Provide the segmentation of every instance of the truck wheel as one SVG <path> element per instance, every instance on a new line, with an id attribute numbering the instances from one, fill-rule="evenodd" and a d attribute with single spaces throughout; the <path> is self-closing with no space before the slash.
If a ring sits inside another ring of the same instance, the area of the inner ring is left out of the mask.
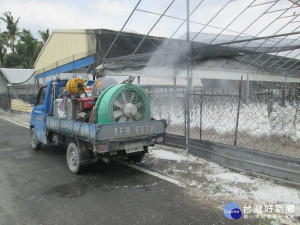
<path id="1" fill-rule="evenodd" d="M 132 156 L 127 156 L 127 157 L 129 161 L 129 162 L 133 162 L 138 163 L 142 161 L 145 155 L 145 152 L 143 152 L 136 155 Z"/>
<path id="2" fill-rule="evenodd" d="M 67 158 L 67 163 L 69 170 L 73 173 L 79 173 L 81 168 L 80 161 L 80 151 L 76 143 L 71 142 L 68 146 L 67 151 L 66 160 Z"/>
<path id="3" fill-rule="evenodd" d="M 146 152 L 147 154 L 148 150 L 148 146 L 144 146 L 144 151 L 142 152 L 137 153 L 130 155 L 127 156 L 127 157 L 130 163 L 132 160 L 133 162 L 138 163 L 142 161 L 145 155 Z"/>
<path id="4" fill-rule="evenodd" d="M 37 150 L 39 150 L 41 147 L 41 142 L 39 142 L 34 128 L 31 128 L 30 132 L 31 136 L 31 143 L 32 149 Z"/>

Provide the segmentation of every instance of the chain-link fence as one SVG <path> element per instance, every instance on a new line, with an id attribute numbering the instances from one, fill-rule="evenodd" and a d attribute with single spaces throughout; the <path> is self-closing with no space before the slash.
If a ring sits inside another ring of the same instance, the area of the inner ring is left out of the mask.
<path id="1" fill-rule="evenodd" d="M 168 123 L 167 133 L 186 136 L 187 132 L 185 127 L 189 127 L 190 137 L 192 139 L 205 140 L 239 147 L 243 147 L 286 156 L 300 158 L 300 92 L 299 87 L 291 85 L 277 85 L 266 83 L 250 86 L 248 91 L 243 87 L 239 87 L 227 89 L 213 88 L 203 88 L 188 95 L 182 90 L 157 91 L 156 89 L 151 89 L 149 93 L 152 109 L 152 116 L 161 119 L 167 119 Z M 190 125 L 186 126 L 186 113 L 190 112 Z M 190 105 L 189 109 L 185 109 L 186 103 L 186 96 L 189 97 Z"/>
<path id="2" fill-rule="evenodd" d="M 247 96 L 247 93 L 243 93 L 243 99 L 247 99 L 247 101 L 242 102 L 240 109 L 239 130 L 237 138 L 237 146 L 245 147 L 273 153 L 287 156 L 300 158 L 300 153 L 299 149 L 300 143 L 300 93 L 300 87 L 295 84 L 289 83 L 284 83 L 268 82 L 262 83 L 262 82 L 254 86 Z"/>
<path id="3" fill-rule="evenodd" d="M 156 88 L 151 88 L 148 93 L 149 97 L 150 97 L 151 103 L 152 117 L 159 119 L 166 119 L 168 123 L 167 133 L 185 136 L 186 133 L 185 128 L 185 106 L 186 96 L 184 90 L 169 90 L 167 91 L 162 89 Z"/>
<path id="4" fill-rule="evenodd" d="M 208 140 L 214 142 L 233 145 L 235 141 L 236 124 L 238 112 L 238 95 L 233 94 L 219 94 L 215 93 L 211 90 L 204 90 L 199 93 L 194 93 L 190 95 L 191 106 L 190 111 L 190 137 L 194 139 Z"/>

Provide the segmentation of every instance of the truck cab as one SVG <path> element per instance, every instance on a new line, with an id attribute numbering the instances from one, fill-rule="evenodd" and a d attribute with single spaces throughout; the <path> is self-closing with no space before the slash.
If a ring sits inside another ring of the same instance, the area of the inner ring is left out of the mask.
<path id="1" fill-rule="evenodd" d="M 65 80 L 59 80 L 54 82 L 52 81 L 48 81 L 47 84 L 42 86 L 39 91 L 31 114 L 30 126 L 30 130 L 34 131 L 35 135 L 34 136 L 38 142 L 38 146 L 40 146 L 42 142 L 43 143 L 47 144 L 46 129 L 46 117 L 47 115 L 51 116 L 52 114 L 51 110 L 52 110 L 53 105 L 52 101 L 54 97 L 53 94 L 55 93 L 59 94 L 59 90 L 66 85 L 67 81 Z M 54 86 L 55 90 L 52 90 Z M 57 94 L 55 97 L 58 98 Z"/>

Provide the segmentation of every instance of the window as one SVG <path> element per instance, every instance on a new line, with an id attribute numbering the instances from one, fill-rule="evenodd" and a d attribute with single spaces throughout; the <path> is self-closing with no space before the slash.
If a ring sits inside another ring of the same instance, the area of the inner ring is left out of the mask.
<path id="1" fill-rule="evenodd" d="M 37 99 L 36 105 L 43 105 L 45 100 L 46 92 L 46 87 L 42 87 L 39 92 Z"/>

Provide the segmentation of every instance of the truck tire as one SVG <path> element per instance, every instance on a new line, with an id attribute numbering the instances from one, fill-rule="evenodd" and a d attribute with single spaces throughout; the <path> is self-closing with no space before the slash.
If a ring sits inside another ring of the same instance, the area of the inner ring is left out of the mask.
<path id="1" fill-rule="evenodd" d="M 142 161 L 144 157 L 145 153 L 143 152 L 136 155 L 132 156 L 127 156 L 127 157 L 130 163 L 131 162 L 138 163 Z"/>
<path id="2" fill-rule="evenodd" d="M 80 172 L 81 167 L 82 167 L 80 163 L 80 150 L 76 143 L 72 142 L 68 145 L 67 152 L 66 156 L 67 162 L 68 167 L 71 172 L 76 174 Z"/>
<path id="3" fill-rule="evenodd" d="M 144 146 L 144 151 L 139 153 L 135 153 L 134 155 L 128 155 L 127 157 L 130 163 L 131 162 L 138 163 L 142 161 L 145 155 L 145 153 L 149 152 L 148 151 L 148 147 L 146 146 Z"/>
<path id="4" fill-rule="evenodd" d="M 32 128 L 30 129 L 31 139 L 31 143 L 32 149 L 37 150 L 39 150 L 41 147 L 41 142 L 38 141 L 37 135 L 34 128 Z"/>

